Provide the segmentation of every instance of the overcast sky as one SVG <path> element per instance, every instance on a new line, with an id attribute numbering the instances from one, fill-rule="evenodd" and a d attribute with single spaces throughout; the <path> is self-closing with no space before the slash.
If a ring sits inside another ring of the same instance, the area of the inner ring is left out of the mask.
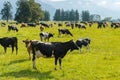
<path id="1" fill-rule="evenodd" d="M 118 18 L 119 17 L 120 19 L 120 0 L 42 0 L 42 1 L 52 5 L 52 6 L 56 8 L 70 9 L 74 8 L 72 9 L 77 9 L 82 11 L 83 10 L 88 10 L 92 13 L 99 14 L 103 16 L 103 17 L 108 16 L 112 16 L 114 18 Z"/>

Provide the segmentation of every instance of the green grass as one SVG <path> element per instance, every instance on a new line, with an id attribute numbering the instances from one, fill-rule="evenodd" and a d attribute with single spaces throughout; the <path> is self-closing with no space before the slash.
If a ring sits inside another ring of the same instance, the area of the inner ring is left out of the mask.
<path id="1" fill-rule="evenodd" d="M 14 51 L 13 55 L 11 52 L 11 48 L 8 48 L 7 53 L 5 54 L 2 46 L 0 46 L 0 80 L 120 80 L 120 29 L 112 29 L 109 27 L 101 29 L 97 29 L 96 25 L 90 28 L 89 26 L 86 30 L 82 29 L 76 29 L 78 28 L 73 29 L 67 28 L 73 33 L 73 37 L 69 36 L 62 35 L 59 39 L 57 29 L 59 28 L 56 26 L 53 27 L 48 29 L 45 29 L 45 32 L 49 31 L 47 32 L 55 33 L 54 39 L 53 37 L 52 39 L 51 37 L 50 42 L 57 41 L 63 41 L 61 42 L 67 41 L 72 39 L 75 41 L 80 38 L 89 37 L 91 40 L 90 50 L 86 50 L 86 48 L 83 48 L 81 53 L 78 51 L 68 52 L 68 53 L 63 60 L 62 64 L 63 68 L 62 70 L 59 69 L 59 65 L 57 66 L 58 70 L 56 72 L 54 69 L 54 58 L 41 58 L 37 59 L 36 64 L 38 70 L 34 70 L 32 67 L 32 62 L 29 58 L 25 45 L 22 41 L 23 40 L 27 39 L 27 38 L 32 40 L 35 39 L 39 40 L 39 33 L 40 33 L 38 25 L 36 28 L 27 27 L 29 28 L 20 28 L 18 24 L 19 32 L 17 33 L 13 31 L 9 32 L 7 30 L 7 26 L 5 27 L 0 27 L 0 37 L 12 36 L 16 36 L 18 38 L 19 42 L 19 51 L 17 56 Z"/>

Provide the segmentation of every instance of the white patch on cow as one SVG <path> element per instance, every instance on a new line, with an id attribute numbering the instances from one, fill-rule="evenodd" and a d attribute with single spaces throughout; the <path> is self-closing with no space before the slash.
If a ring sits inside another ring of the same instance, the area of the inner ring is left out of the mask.
<path id="1" fill-rule="evenodd" d="M 39 50 L 35 52 L 35 55 L 37 58 L 42 57 L 47 57 L 41 53 L 40 50 Z"/>
<path id="2" fill-rule="evenodd" d="M 36 58 L 33 62 L 33 68 L 36 68 Z"/>

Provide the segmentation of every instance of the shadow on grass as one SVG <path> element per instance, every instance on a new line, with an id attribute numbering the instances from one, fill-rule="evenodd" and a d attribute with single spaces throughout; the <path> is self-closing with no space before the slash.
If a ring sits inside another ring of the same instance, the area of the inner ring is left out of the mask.
<path id="1" fill-rule="evenodd" d="M 26 70 L 22 70 L 18 72 L 13 72 L 7 73 L 0 75 L 0 77 L 8 77 L 12 76 L 10 77 L 21 78 L 25 78 L 23 77 L 31 79 L 33 78 L 34 79 L 44 80 L 42 79 L 53 79 L 54 77 L 50 75 L 51 73 L 51 71 L 43 72 L 36 71 Z"/>
<path id="2" fill-rule="evenodd" d="M 11 63 L 5 64 L 4 65 L 4 66 L 9 65 L 16 64 L 17 63 L 21 63 L 27 61 L 29 61 L 29 59 L 23 59 L 19 60 L 15 60 L 10 62 Z"/>

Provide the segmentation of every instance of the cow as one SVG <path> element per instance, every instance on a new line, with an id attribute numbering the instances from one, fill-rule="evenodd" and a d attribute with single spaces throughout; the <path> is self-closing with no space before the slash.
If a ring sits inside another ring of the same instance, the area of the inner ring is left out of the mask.
<path id="1" fill-rule="evenodd" d="M 79 49 L 77 45 L 75 44 L 73 40 L 69 40 L 71 41 L 63 42 L 50 42 L 52 43 L 44 42 L 36 42 L 30 41 L 29 44 L 31 46 L 32 50 L 33 58 L 32 57 L 33 64 L 33 68 L 36 69 L 37 69 L 36 66 L 36 58 L 43 57 L 48 57 L 46 58 L 53 57 L 55 58 L 55 70 L 57 70 L 57 66 L 56 68 L 58 59 L 59 61 L 60 69 L 62 69 L 62 65 L 60 64 L 62 64 L 62 60 L 70 49 L 70 51 L 77 50 Z"/>
<path id="2" fill-rule="evenodd" d="M 16 26 L 12 26 L 8 25 L 8 31 L 12 31 L 11 30 L 18 32 L 18 30 Z"/>
<path id="3" fill-rule="evenodd" d="M 49 28 L 49 25 L 45 23 L 42 22 L 40 23 L 42 27 L 43 26 L 47 28 Z"/>
<path id="4" fill-rule="evenodd" d="M 88 50 L 91 40 L 88 38 L 84 38 L 82 39 L 78 39 L 76 42 L 76 43 L 79 48 L 81 53 L 81 49 L 83 46 L 87 47 Z"/>
<path id="5" fill-rule="evenodd" d="M 12 54 L 14 50 L 14 46 L 16 49 L 16 55 L 18 52 L 18 41 L 17 37 L 2 37 L 4 38 L 0 38 L 0 44 L 4 47 L 4 51 L 6 54 L 7 47 L 12 47 Z"/>
<path id="6" fill-rule="evenodd" d="M 29 43 L 32 41 L 33 43 L 37 43 L 39 41 L 35 40 L 29 40 L 27 39 L 22 41 L 24 42 L 27 49 L 27 51 L 29 55 L 29 60 L 31 60 L 31 54 L 30 56 L 32 49 Z"/>
<path id="7" fill-rule="evenodd" d="M 20 28 L 27 27 L 27 23 L 22 23 L 20 27 Z"/>
<path id="8" fill-rule="evenodd" d="M 46 32 L 42 32 L 38 35 L 40 35 L 40 40 L 43 41 L 47 41 L 45 40 L 49 41 L 50 38 L 54 36 L 54 34 Z"/>
<path id="9" fill-rule="evenodd" d="M 36 27 L 36 23 L 27 23 L 28 26 L 32 27 Z"/>
<path id="10" fill-rule="evenodd" d="M 67 29 L 58 29 L 58 36 L 59 38 L 61 34 L 67 34 L 68 35 L 73 36 L 71 32 Z"/>

